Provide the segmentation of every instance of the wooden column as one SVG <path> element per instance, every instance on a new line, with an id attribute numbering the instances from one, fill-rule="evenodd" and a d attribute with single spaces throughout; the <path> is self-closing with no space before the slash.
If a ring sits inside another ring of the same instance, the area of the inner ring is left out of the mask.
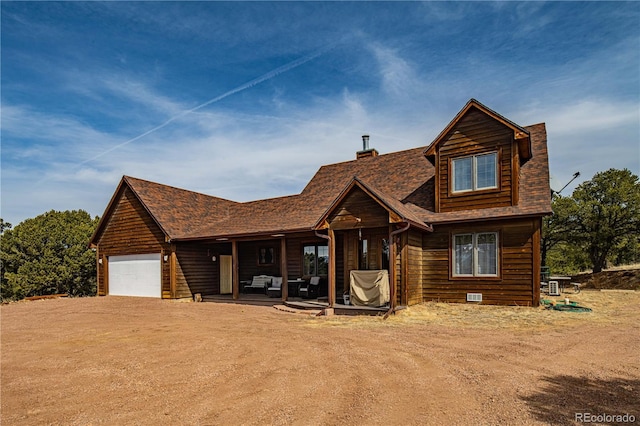
<path id="1" fill-rule="evenodd" d="M 235 300 L 239 298 L 239 288 L 240 284 L 239 279 L 239 265 L 238 252 L 237 241 L 234 240 L 231 242 L 232 246 L 232 289 L 233 299 Z"/>
<path id="2" fill-rule="evenodd" d="M 533 278 L 532 286 L 533 296 L 532 301 L 534 308 L 540 305 L 540 292 L 541 270 L 541 234 L 542 218 L 537 219 L 533 219 L 533 229 L 534 231 L 532 236 L 533 250 L 532 262 Z"/>
<path id="3" fill-rule="evenodd" d="M 328 231 L 329 240 L 328 243 L 329 254 L 328 277 L 328 302 L 330 307 L 334 307 L 335 303 L 336 280 L 335 273 L 336 275 L 335 243 L 336 243 L 334 230 L 330 227 Z"/>
<path id="4" fill-rule="evenodd" d="M 170 263 L 169 267 L 170 283 L 170 290 L 171 298 L 176 298 L 177 288 L 176 278 L 177 264 L 177 256 L 174 248 L 172 245 L 172 250 L 170 254 Z M 164 262 L 164 259 L 161 260 Z"/>
<path id="5" fill-rule="evenodd" d="M 389 264 L 390 272 L 389 276 L 390 282 L 390 307 L 392 311 L 396 306 L 396 291 L 397 287 L 396 274 L 396 247 L 395 238 L 396 238 L 393 234 L 393 227 L 391 224 L 389 227 Z"/>
<path id="6" fill-rule="evenodd" d="M 281 265 L 280 266 L 280 271 L 282 278 L 281 295 L 283 301 L 286 301 L 288 297 L 288 276 L 287 265 L 286 244 L 286 240 L 283 236 L 281 239 L 280 252 Z"/>

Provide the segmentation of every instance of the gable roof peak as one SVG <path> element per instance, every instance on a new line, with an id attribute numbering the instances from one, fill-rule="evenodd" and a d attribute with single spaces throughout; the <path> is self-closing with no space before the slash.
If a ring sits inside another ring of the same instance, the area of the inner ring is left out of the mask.
<path id="1" fill-rule="evenodd" d="M 519 153 L 523 159 L 527 159 L 531 158 L 532 154 L 531 144 L 529 131 L 486 106 L 474 98 L 471 98 L 451 121 L 440 133 L 428 147 L 424 151 L 424 155 L 428 158 L 434 156 L 440 143 L 442 143 L 449 133 L 455 126 L 472 108 L 478 110 L 513 130 L 514 134 L 514 139 L 518 145 Z"/>

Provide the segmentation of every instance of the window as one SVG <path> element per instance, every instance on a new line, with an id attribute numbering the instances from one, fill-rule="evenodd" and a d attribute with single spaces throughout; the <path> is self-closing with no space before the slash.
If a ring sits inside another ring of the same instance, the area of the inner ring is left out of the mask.
<path id="1" fill-rule="evenodd" d="M 453 236 L 453 276 L 498 276 L 498 233 L 494 232 L 480 233 L 458 234 Z"/>
<path id="2" fill-rule="evenodd" d="M 497 152 L 492 153 L 472 156 L 452 160 L 452 170 L 453 192 L 461 192 L 486 189 L 497 188 Z"/>
<path id="3" fill-rule="evenodd" d="M 381 255 L 381 269 L 385 270 L 389 270 L 390 254 L 389 240 L 382 238 L 381 241 L 382 252 Z"/>
<path id="4" fill-rule="evenodd" d="M 324 276 L 328 275 L 328 246 L 324 245 L 305 245 L 303 248 L 303 275 L 310 276 Z"/>
<path id="5" fill-rule="evenodd" d="M 361 270 L 368 270 L 368 240 L 366 239 L 361 239 L 359 242 L 359 265 L 358 269 Z"/>
<path id="6" fill-rule="evenodd" d="M 260 247 L 258 250 L 258 265 L 271 265 L 275 263 L 275 251 L 274 247 Z"/>

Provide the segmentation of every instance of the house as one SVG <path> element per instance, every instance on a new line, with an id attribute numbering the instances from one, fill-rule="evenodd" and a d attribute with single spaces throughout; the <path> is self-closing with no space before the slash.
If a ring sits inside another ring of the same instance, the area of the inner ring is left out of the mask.
<path id="1" fill-rule="evenodd" d="M 98 261 L 98 294 L 138 295 L 172 299 L 193 297 L 196 293 L 241 298 L 241 282 L 259 274 L 290 278 L 321 276 L 329 304 L 334 305 L 349 288 L 350 270 L 388 270 L 391 292 L 391 305 L 410 305 L 430 300 L 537 306 L 539 302 L 541 219 L 551 211 L 545 124 L 521 127 L 472 98 L 429 146 L 382 155 L 365 145 L 353 161 L 322 166 L 299 195 L 240 203 L 126 176 L 122 178 L 91 239 Z M 283 284 L 282 299 L 290 297 L 288 286 Z"/>

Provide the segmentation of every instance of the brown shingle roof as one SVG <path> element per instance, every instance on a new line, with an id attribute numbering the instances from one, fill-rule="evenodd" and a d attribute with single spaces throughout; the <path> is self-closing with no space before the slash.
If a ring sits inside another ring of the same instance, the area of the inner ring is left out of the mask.
<path id="1" fill-rule="evenodd" d="M 212 196 L 160 184 L 136 178 L 126 176 L 122 178 L 136 194 L 147 210 L 168 236 L 187 235 L 200 228 L 203 223 L 214 223 L 226 221 L 232 210 L 238 203 L 228 200 Z"/>
<path id="2" fill-rule="evenodd" d="M 520 216 L 544 215 L 551 213 L 546 132 L 544 123 L 524 128 L 529 132 L 533 156 L 520 167 L 520 198 L 518 206 L 440 213 L 434 213 L 434 168 L 424 155 L 425 147 L 418 148 L 345 162 L 322 166 L 301 193 L 297 195 L 240 203 L 130 177 L 124 177 L 123 181 L 136 193 L 145 207 L 171 239 L 200 239 L 289 232 L 311 229 L 354 178 L 363 184 L 382 201 L 406 218 L 417 223 L 432 224 Z"/>

